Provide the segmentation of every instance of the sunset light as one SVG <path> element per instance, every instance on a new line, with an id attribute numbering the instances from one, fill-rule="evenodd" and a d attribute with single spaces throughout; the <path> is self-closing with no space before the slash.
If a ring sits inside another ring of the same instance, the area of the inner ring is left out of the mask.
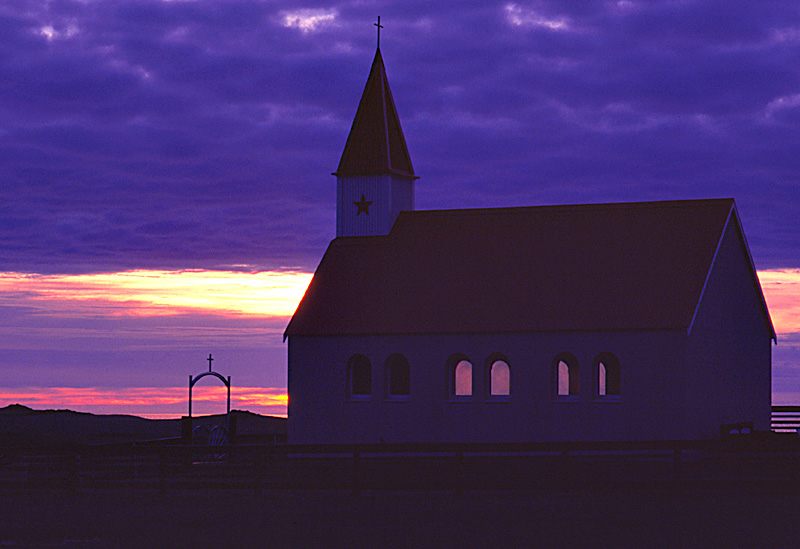
<path id="1" fill-rule="evenodd" d="M 207 313 L 234 316 L 284 318 L 288 321 L 313 276 L 307 272 L 277 271 L 248 272 L 207 270 L 132 270 L 113 273 L 66 275 L 48 275 L 10 272 L 0 273 L 0 296 L 5 304 L 41 309 L 40 313 L 55 316 L 89 313 L 107 316 L 167 316 L 180 314 Z M 770 269 L 758 271 L 758 275 L 777 331 L 782 334 L 800 332 L 800 269 Z"/>
<path id="2" fill-rule="evenodd" d="M 206 270 L 132 270 L 123 272 L 70 275 L 48 275 L 7 272 L 0 274 L 0 293 L 5 303 L 38 308 L 49 315 L 70 314 L 98 314 L 112 316 L 159 316 L 203 312 L 228 315 L 243 315 L 265 317 L 287 317 L 291 315 L 305 291 L 311 278 L 309 273 L 286 271 L 245 272 Z"/>
<path id="3" fill-rule="evenodd" d="M 259 325 L 212 324 L 202 329 L 194 326 L 146 326 L 118 328 L 107 335 L 95 327 L 0 327 L 0 333 L 8 337 L 2 347 L 9 348 L 65 349 L 65 339 L 113 337 L 117 349 L 149 348 L 158 353 L 192 346 L 201 341 L 215 349 L 248 344 L 252 341 L 265 342 L 272 332 L 279 334 L 301 298 L 311 278 L 309 272 L 252 272 L 183 270 L 177 271 L 134 270 L 115 273 L 73 275 L 47 275 L 0 272 L 0 299 L 5 304 L 35 310 L 37 315 L 71 317 L 88 314 L 101 317 L 128 318 L 137 324 L 156 317 L 213 315 L 228 322 L 255 322 Z M 0 388 L 0 406 L 18 402 L 36 408 L 69 408 L 81 411 L 133 414 L 151 418 L 178 417 L 186 412 L 187 387 L 48 387 Z M 758 273 L 776 330 L 785 339 L 778 345 L 784 348 L 793 344 L 785 338 L 800 333 L 800 269 L 769 269 Z M 288 397 L 284 387 L 237 387 L 234 379 L 232 408 L 285 417 Z M 220 413 L 224 408 L 224 386 L 199 386 L 194 395 L 197 413 Z M 168 346 L 158 335 L 168 335 L 172 341 Z M 181 376 L 192 372 L 179 370 L 174 373 Z"/>

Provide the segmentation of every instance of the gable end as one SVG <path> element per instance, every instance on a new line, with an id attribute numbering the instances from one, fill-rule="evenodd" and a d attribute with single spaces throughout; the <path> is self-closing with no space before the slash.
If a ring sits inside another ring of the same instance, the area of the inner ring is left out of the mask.
<path id="1" fill-rule="evenodd" d="M 718 256 L 729 227 L 732 223 L 735 230 L 735 234 L 746 259 L 753 287 L 760 304 L 760 309 L 772 341 L 777 343 L 777 337 L 755 267 L 740 220 L 736 206 L 734 202 L 724 224 L 713 256 L 708 268 L 703 286 L 694 310 L 691 321 L 687 330 L 687 335 L 691 335 L 710 280 L 718 261 Z"/>

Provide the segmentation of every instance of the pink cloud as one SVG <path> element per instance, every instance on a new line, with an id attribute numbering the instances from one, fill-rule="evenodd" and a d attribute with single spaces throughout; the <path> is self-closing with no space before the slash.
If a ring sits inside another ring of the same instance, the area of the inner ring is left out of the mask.
<path id="1" fill-rule="evenodd" d="M 104 414 L 129 414 L 153 418 L 179 417 L 187 413 L 188 387 L 40 387 L 0 388 L 0 406 L 18 403 L 37 409 L 64 408 L 80 411 Z M 285 388 L 265 387 L 234 387 L 231 391 L 231 408 L 267 415 L 286 416 L 288 397 Z M 193 392 L 193 413 L 199 415 L 214 413 L 225 413 L 226 387 L 214 385 L 196 385 Z"/>

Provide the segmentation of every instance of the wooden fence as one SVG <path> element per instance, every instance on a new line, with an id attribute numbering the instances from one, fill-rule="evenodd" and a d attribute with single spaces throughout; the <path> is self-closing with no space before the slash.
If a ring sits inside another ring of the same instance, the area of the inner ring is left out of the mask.
<path id="1" fill-rule="evenodd" d="M 130 445 L 47 449 L 0 449 L 0 490 L 56 489 L 69 491 L 99 489 L 152 490 L 201 489 L 241 489 L 254 491 L 292 489 L 397 490 L 449 490 L 456 491 L 489 489 L 579 489 L 626 485 L 645 486 L 746 486 L 754 484 L 796 490 L 800 485 L 800 436 L 771 433 L 760 433 L 703 441 L 597 442 L 563 443 L 313 445 L 236 445 L 220 447 L 181 445 Z"/>
<path id="2" fill-rule="evenodd" d="M 366 489 L 413 489 L 436 490 L 581 488 L 603 484 L 723 484 L 772 483 L 777 488 L 800 488 L 800 406 L 772 406 L 772 433 L 755 433 L 739 429 L 742 434 L 703 441 L 572 442 L 544 443 L 315 445 L 243 444 L 215 447 L 182 444 L 180 439 L 147 444 L 130 444 L 49 448 L 0 448 L 0 489 L 57 489 L 76 490 L 100 488 L 141 489 L 244 489 L 258 491 L 276 489 L 344 489 L 356 492 Z"/>

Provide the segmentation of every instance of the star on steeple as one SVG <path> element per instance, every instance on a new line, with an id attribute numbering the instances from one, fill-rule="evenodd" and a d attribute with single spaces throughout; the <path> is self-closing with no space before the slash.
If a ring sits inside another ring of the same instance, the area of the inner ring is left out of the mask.
<path id="1" fill-rule="evenodd" d="M 369 206 L 374 202 L 370 201 L 367 201 L 363 193 L 359 201 L 352 203 L 358 208 L 357 212 L 357 216 L 363 212 L 367 215 L 370 215 L 368 210 Z"/>

